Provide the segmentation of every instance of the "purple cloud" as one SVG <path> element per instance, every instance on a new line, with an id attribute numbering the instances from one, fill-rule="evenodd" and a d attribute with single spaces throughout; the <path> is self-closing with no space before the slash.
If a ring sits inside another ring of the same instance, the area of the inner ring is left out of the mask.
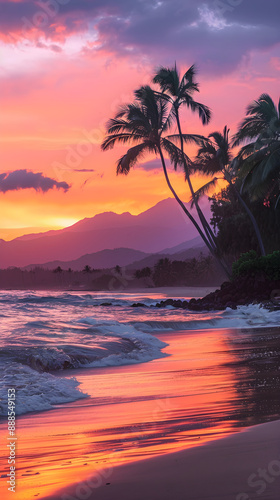
<path id="1" fill-rule="evenodd" d="M 169 0 L 95 0 L 24 0 L 17 2 L 2 0 L 0 4 L 0 32 L 5 36 L 8 32 L 26 35 L 35 27 L 49 39 L 55 41 L 57 37 L 57 26 L 64 26 L 64 35 L 68 36 L 74 33 L 88 32 L 90 37 L 92 29 L 97 37 L 96 46 L 92 49 L 93 53 L 97 50 L 104 50 L 115 54 L 136 57 L 148 55 L 155 64 L 173 64 L 175 59 L 188 65 L 196 62 L 202 71 L 214 74 L 231 73 L 249 53 L 255 50 L 265 51 L 280 43 L 280 34 L 278 26 L 280 11 L 279 0 L 272 0 L 265 6 L 263 0 Z M 58 50 L 55 44 L 52 50 Z"/>
<path id="2" fill-rule="evenodd" d="M 87 172 L 95 172 L 95 170 L 93 169 L 89 169 L 83 168 L 85 169 L 73 169 L 74 172 L 82 173 Z"/>
<path id="3" fill-rule="evenodd" d="M 138 167 L 139 168 L 148 172 L 157 172 L 162 170 L 162 166 L 161 161 L 160 159 L 155 159 L 153 160 L 152 160 L 139 164 Z M 166 160 L 167 164 L 170 163 L 168 160 Z"/>
<path id="4" fill-rule="evenodd" d="M 4 192 L 22 189 L 29 189 L 31 188 L 37 191 L 47 192 L 49 190 L 55 188 L 59 189 L 63 189 L 65 192 L 69 190 L 70 186 L 65 182 L 58 182 L 55 180 L 45 176 L 41 173 L 35 173 L 30 171 L 24 170 L 17 170 L 12 172 L 0 174 L 0 192 Z"/>

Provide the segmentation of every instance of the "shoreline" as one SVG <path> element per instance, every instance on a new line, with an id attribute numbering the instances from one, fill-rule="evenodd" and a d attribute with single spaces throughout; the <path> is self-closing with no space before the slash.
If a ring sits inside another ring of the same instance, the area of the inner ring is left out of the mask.
<path id="1" fill-rule="evenodd" d="M 185 491 L 189 482 L 194 489 L 194 499 L 217 500 L 214 496 L 197 496 L 195 488 L 205 478 L 210 481 L 207 469 L 220 460 L 222 468 L 230 448 L 218 443 L 229 443 L 225 439 L 243 436 L 242 429 L 258 429 L 261 425 L 252 426 L 280 416 L 277 388 L 266 383 L 265 393 L 271 403 L 264 413 L 258 411 L 263 405 L 263 380 L 268 381 L 268 372 L 262 373 L 254 388 L 251 383 L 262 364 L 262 356 L 258 365 L 254 356 L 252 365 L 249 354 L 262 342 L 266 350 L 273 350 L 278 337 L 277 332 L 272 344 L 267 344 L 272 332 L 266 328 L 269 337 L 266 341 L 262 331 L 260 335 L 251 329 L 246 340 L 245 332 L 226 329 L 218 332 L 205 330 L 194 330 L 158 333 L 157 337 L 169 343 L 165 349 L 170 356 L 145 363 L 76 370 L 71 370 L 67 376 L 76 376 L 83 392 L 89 393 L 90 397 L 37 414 L 27 414 L 18 419 L 19 444 L 17 470 L 18 491 L 12 498 L 26 500 L 35 497 L 57 500 L 92 500 L 138 499 L 145 497 L 149 500 L 190 500 Z M 266 467 L 262 456 L 263 446 L 256 435 L 253 445 L 254 450 L 259 446 L 259 467 Z M 237 463 L 227 467 L 243 468 L 244 457 L 239 455 Z M 273 423 L 273 440 L 280 434 L 277 422 Z M 275 370 L 278 366 L 270 365 L 270 376 L 275 378 Z M 244 454 L 249 446 L 246 439 L 242 449 Z M 10 500 L 11 496 L 4 491 L 3 499 Z M 246 353 L 249 361 L 244 363 L 242 353 Z M 256 339 L 256 345 L 252 345 L 252 333 Z M 93 491 L 87 491 L 89 479 Z M 279 500 L 279 496 L 269 497 L 269 500 Z M 165 489 L 170 492 L 170 496 L 164 496 Z M 246 500 L 252 497 L 242 497 L 237 500 Z M 186 470 L 191 472 L 191 477 L 186 476 Z M 218 492 L 218 498 L 227 499 Z M 246 478 L 242 476 L 241 487 Z M 241 445 L 237 444 L 237 455 Z M 218 481 L 217 476 L 213 475 L 214 481 Z M 232 495 L 228 500 L 236 500 Z M 78 485 L 72 485 L 79 480 Z M 139 491 L 139 497 L 134 496 Z"/>
<path id="2" fill-rule="evenodd" d="M 129 295 L 140 294 L 144 295 L 159 294 L 171 297 L 189 298 L 196 297 L 200 297 L 216 290 L 218 286 L 200 286 L 172 287 L 169 286 L 165 287 L 147 287 L 125 288 L 111 291 L 107 289 L 101 290 L 93 290 L 89 288 L 50 288 L 46 287 L 41 289 L 33 288 L 0 288 L 0 292 L 50 292 L 63 293 L 72 292 L 100 294 L 106 294 L 110 295 L 115 294 L 125 294 Z"/>
<path id="3" fill-rule="evenodd" d="M 168 500 L 172 499 L 181 500 L 216 500 L 220 498 L 224 500 L 248 500 L 257 498 L 261 495 L 267 500 L 279 500 L 280 492 L 280 419 L 271 422 L 247 428 L 240 432 L 200 446 L 111 468 L 107 468 L 79 483 L 73 484 L 41 500 L 60 500 L 64 498 L 82 498 L 82 493 L 89 500 L 113 500 L 117 499 L 128 500 Z"/>

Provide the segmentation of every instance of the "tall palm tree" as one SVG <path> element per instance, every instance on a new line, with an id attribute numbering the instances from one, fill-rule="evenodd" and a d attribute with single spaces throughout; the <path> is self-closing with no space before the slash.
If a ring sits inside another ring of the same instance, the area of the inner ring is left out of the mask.
<path id="1" fill-rule="evenodd" d="M 182 153 L 180 149 L 171 141 L 169 136 L 163 136 L 170 129 L 172 122 L 172 118 L 167 100 L 149 86 L 139 88 L 135 93 L 135 102 L 123 106 L 113 119 L 110 120 L 107 125 L 107 134 L 101 146 L 103 151 L 113 148 L 117 143 L 124 144 L 134 143 L 121 158 L 117 161 L 117 174 L 128 174 L 131 168 L 142 158 L 145 153 L 151 153 L 158 154 L 160 158 L 166 182 L 170 190 L 184 212 L 196 228 L 201 237 L 213 255 L 218 258 L 205 235 L 199 225 L 175 191 L 169 179 L 164 153 L 168 154 L 175 168 L 183 163 Z M 190 140 L 199 142 L 203 136 L 192 136 L 188 138 Z M 184 140 L 188 140 L 187 135 Z"/>
<path id="2" fill-rule="evenodd" d="M 194 81 L 196 74 L 196 69 L 194 64 L 183 74 L 181 80 L 176 64 L 173 68 L 162 67 L 158 69 L 156 74 L 153 79 L 154 83 L 159 85 L 164 98 L 172 105 L 172 114 L 175 119 L 178 131 L 178 136 L 173 137 L 180 140 L 180 146 L 184 163 L 185 176 L 201 223 L 207 238 L 215 251 L 217 251 L 217 242 L 215 236 L 202 211 L 198 203 L 198 199 L 194 197 L 194 191 L 191 180 L 190 173 L 190 161 L 186 161 L 186 156 L 184 152 L 184 144 L 186 137 L 182 132 L 180 116 L 180 108 L 185 105 L 194 112 L 198 114 L 201 120 L 204 125 L 209 123 L 211 116 L 211 112 L 209 108 L 203 104 L 196 101 L 193 96 L 196 92 L 200 92 L 198 83 Z M 187 135 L 188 141 L 189 135 Z"/>
<path id="3" fill-rule="evenodd" d="M 205 174 L 214 176 L 213 179 L 200 188 L 194 195 L 194 200 L 204 194 L 217 183 L 218 179 L 217 175 L 222 175 L 222 178 L 229 184 L 232 191 L 234 192 L 243 208 L 246 212 L 252 223 L 259 245 L 261 254 L 266 255 L 262 239 L 258 225 L 254 216 L 247 204 L 245 202 L 236 186 L 234 180 L 236 177 L 236 168 L 237 162 L 233 155 L 230 144 L 229 137 L 229 129 L 225 125 L 223 133 L 217 132 L 212 133 L 207 137 L 209 138 L 202 141 L 195 160 L 193 164 L 193 168 Z"/>
<path id="4" fill-rule="evenodd" d="M 239 126 L 238 131 L 233 139 L 233 147 L 245 143 L 238 154 L 240 174 L 244 181 L 244 190 L 248 191 L 252 199 L 269 198 L 273 192 L 275 199 L 278 195 L 276 205 L 279 201 L 280 163 L 280 99 L 277 107 L 274 103 L 271 97 L 267 94 L 262 94 L 259 98 L 247 107 L 246 116 Z"/>

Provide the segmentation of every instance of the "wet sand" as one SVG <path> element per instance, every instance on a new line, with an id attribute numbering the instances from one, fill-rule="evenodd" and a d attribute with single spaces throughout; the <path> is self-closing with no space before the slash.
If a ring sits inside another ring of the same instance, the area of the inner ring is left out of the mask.
<path id="1" fill-rule="evenodd" d="M 252 439 L 250 432 L 236 434 L 240 430 L 259 423 L 278 419 L 280 414 L 279 383 L 279 330 L 212 330 L 161 333 L 157 336 L 169 344 L 164 350 L 168 356 L 148 363 L 68 372 L 68 376 L 75 376 L 81 383 L 81 389 L 89 394 L 89 398 L 65 405 L 47 412 L 26 415 L 17 419 L 17 493 L 9 493 L 2 477 L 0 489 L 1 499 L 27 500 L 48 497 L 66 500 L 93 498 L 140 498 L 155 499 L 208 498 L 235 499 L 230 488 L 221 493 L 220 487 L 239 477 L 235 493 L 246 491 L 248 472 L 253 473 L 256 466 L 263 467 L 273 460 L 278 460 L 279 450 L 278 441 L 280 437 L 278 423 L 269 424 L 267 437 L 256 428 Z M 61 488 L 76 483 L 85 485 L 91 477 L 91 490 L 77 495 L 75 486 L 70 497 L 60 492 Z M 208 497 L 196 492 L 202 481 L 207 485 Z M 0 424 L 1 442 L 6 440 L 6 424 Z M 266 496 L 268 487 L 262 498 L 273 500 L 280 497 Z M 187 494 L 188 484 L 192 485 L 193 497 Z M 162 485 L 166 485 L 168 496 L 163 496 Z M 250 487 L 250 496 L 237 499 L 248 500 L 254 492 Z M 221 439 L 234 433 L 233 438 Z M 199 477 L 194 472 L 201 470 Z M 4 463 L 3 472 L 8 470 Z M 255 452 L 257 463 L 253 462 Z M 278 484 L 276 480 L 270 487 Z"/>
<path id="2" fill-rule="evenodd" d="M 111 469 L 107 469 L 95 476 L 90 476 L 85 480 L 50 497 L 45 500 L 65 500 L 86 498 L 90 500 L 114 500 L 118 499 L 127 500 L 187 500 L 246 500 L 260 498 L 267 500 L 279 500 L 280 496 L 280 421 L 256 426 L 245 431 L 200 447 Z"/>

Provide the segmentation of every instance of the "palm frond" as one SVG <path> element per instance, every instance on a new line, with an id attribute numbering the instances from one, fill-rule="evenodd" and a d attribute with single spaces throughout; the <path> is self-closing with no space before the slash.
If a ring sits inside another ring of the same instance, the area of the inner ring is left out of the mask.
<path id="1" fill-rule="evenodd" d="M 208 124 L 211 118 L 211 111 L 209 107 L 201 103 L 197 102 L 192 99 L 188 99 L 190 100 L 186 100 L 186 103 L 191 110 L 196 113 L 198 113 L 203 125 L 204 125 Z"/>
<path id="2" fill-rule="evenodd" d="M 213 187 L 215 187 L 219 179 L 216 177 L 215 177 L 210 181 L 205 184 L 205 185 L 200 188 L 194 193 L 194 197 L 191 197 L 190 202 L 191 200 L 191 207 L 192 209 L 196 201 L 199 201 L 200 198 L 209 192 L 209 190 Z"/>
<path id="3" fill-rule="evenodd" d="M 146 151 L 147 151 L 148 147 L 147 143 L 144 143 L 134 146 L 127 151 L 125 155 L 124 155 L 118 160 L 117 165 L 117 175 L 121 174 L 125 174 L 126 175 L 129 173 L 131 168 L 141 159 Z"/>
<path id="4" fill-rule="evenodd" d="M 271 151 L 267 159 L 265 157 L 262 163 L 262 180 L 264 181 L 271 175 L 275 175 L 279 177 L 280 177 L 280 142 L 275 149 Z"/>
<path id="5" fill-rule="evenodd" d="M 176 141 L 174 142 L 180 141 L 181 137 L 182 137 L 185 143 L 188 144 L 193 144 L 200 145 L 204 142 L 203 141 L 207 140 L 204 136 L 197 134 L 182 134 L 181 136 L 178 134 L 171 134 L 173 135 L 168 135 L 166 138 L 172 141 Z"/>
<path id="6" fill-rule="evenodd" d="M 249 104 L 246 111 L 246 116 L 242 122 L 238 125 L 238 131 L 233 138 L 233 147 L 237 146 L 246 141 L 253 141 L 258 139 L 261 133 L 263 135 L 268 134 L 268 136 L 272 138 L 277 129 L 276 122 L 279 122 L 280 110 L 278 111 L 271 97 L 267 94 L 262 94 L 257 100 Z"/>
<path id="7" fill-rule="evenodd" d="M 182 166 L 186 168 L 190 167 L 192 163 L 189 157 L 184 153 L 182 153 L 181 149 L 165 137 L 161 139 L 162 146 L 163 148 L 168 154 L 175 171 L 176 171 L 178 166 Z"/>
<path id="8" fill-rule="evenodd" d="M 101 145 L 101 150 L 106 151 L 113 148 L 114 147 L 116 143 L 125 144 L 131 141 L 138 141 L 143 140 L 143 136 L 139 134 L 139 135 L 134 134 L 130 133 L 121 133 L 117 134 L 113 134 L 106 136 Z"/>
<path id="9" fill-rule="evenodd" d="M 157 70 L 155 75 L 153 79 L 153 83 L 158 84 L 163 92 L 166 93 L 168 92 L 172 97 L 176 97 L 178 94 L 180 83 L 179 79 L 179 75 L 175 64 L 174 68 L 161 67 Z"/>

